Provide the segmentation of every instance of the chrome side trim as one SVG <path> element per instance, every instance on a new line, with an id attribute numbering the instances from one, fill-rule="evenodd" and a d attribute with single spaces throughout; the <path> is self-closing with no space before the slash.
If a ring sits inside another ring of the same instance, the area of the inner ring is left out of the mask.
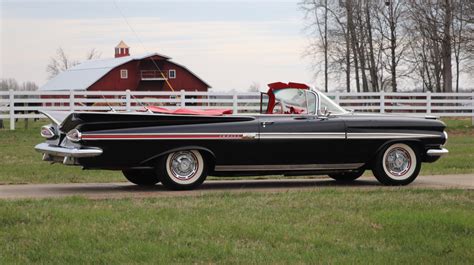
<path id="1" fill-rule="evenodd" d="M 350 163 L 346 164 L 303 164 L 297 165 L 299 164 L 287 165 L 215 165 L 215 171 L 289 171 L 322 170 L 345 170 L 356 169 L 362 167 L 365 163 Z"/>
<path id="2" fill-rule="evenodd" d="M 82 140 L 181 140 L 185 139 L 190 140 L 244 140 L 261 139 L 265 140 L 272 139 L 408 139 L 431 138 L 438 138 L 443 136 L 435 134 L 401 133 L 351 133 L 337 132 L 291 132 L 261 133 L 259 134 L 255 132 L 230 132 L 216 133 L 212 133 L 139 133 L 117 134 L 82 134 Z"/>
<path id="3" fill-rule="evenodd" d="M 38 152 L 52 156 L 69 157 L 79 158 L 88 157 L 93 157 L 101 155 L 103 152 L 101 149 L 97 148 L 78 149 L 76 148 L 68 148 L 56 146 L 52 146 L 46 143 L 41 143 L 37 145 L 36 144 L 35 148 Z"/>
<path id="4" fill-rule="evenodd" d="M 347 135 L 343 132 L 328 132 L 306 133 L 294 133 L 290 132 L 274 133 L 261 133 L 259 134 L 255 132 L 227 132 L 225 133 L 140 133 L 118 134 L 91 134 L 85 133 L 81 135 L 82 140 L 184 140 L 182 139 L 191 140 L 242 140 L 265 139 L 345 139 Z"/>
<path id="5" fill-rule="evenodd" d="M 256 139 L 259 135 L 256 133 L 232 132 L 224 132 L 222 133 L 129 133 L 107 134 L 102 134 L 84 133 L 81 135 L 83 141 L 102 140 L 249 140 Z"/>
<path id="6" fill-rule="evenodd" d="M 405 133 L 347 133 L 347 139 L 397 139 L 418 138 L 437 138 L 442 136 L 435 134 L 427 134 Z"/>
<path id="7" fill-rule="evenodd" d="M 343 132 L 328 132 L 306 133 L 297 133 L 284 132 L 280 133 L 260 133 L 260 139 L 345 139 L 347 135 Z"/>
<path id="8" fill-rule="evenodd" d="M 427 155 L 430 156 L 441 156 L 449 153 L 449 151 L 447 149 L 443 148 L 439 149 L 428 149 L 426 152 Z"/>

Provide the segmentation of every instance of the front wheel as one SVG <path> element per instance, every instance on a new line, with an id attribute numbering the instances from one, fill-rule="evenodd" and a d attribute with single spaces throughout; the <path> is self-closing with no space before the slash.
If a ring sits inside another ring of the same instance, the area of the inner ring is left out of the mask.
<path id="1" fill-rule="evenodd" d="M 158 174 L 162 175 L 162 183 L 166 188 L 174 190 L 188 190 L 196 188 L 203 183 L 207 176 L 208 167 L 206 161 L 201 153 L 197 150 L 184 150 L 171 153 L 163 157 L 160 161 L 157 168 Z"/>
<path id="2" fill-rule="evenodd" d="M 362 176 L 365 170 L 363 169 L 359 169 L 361 170 L 358 170 L 350 172 L 346 172 L 329 174 L 329 177 L 339 182 L 349 182 L 353 181 Z"/>
<path id="3" fill-rule="evenodd" d="M 389 146 L 377 154 L 375 164 L 372 171 L 377 180 L 383 184 L 393 186 L 402 185 L 406 185 L 414 181 L 418 175 L 421 167 L 421 162 L 415 148 L 403 143 L 396 143 Z"/>
<path id="4" fill-rule="evenodd" d="M 123 175 L 125 176 L 127 180 L 137 185 L 142 186 L 152 186 L 160 182 L 160 180 L 158 176 L 154 170 L 150 169 L 128 169 L 122 171 Z"/>

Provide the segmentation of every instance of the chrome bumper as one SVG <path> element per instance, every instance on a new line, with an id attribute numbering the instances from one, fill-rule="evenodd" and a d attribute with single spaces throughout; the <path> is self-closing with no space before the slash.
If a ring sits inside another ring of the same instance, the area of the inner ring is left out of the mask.
<path id="1" fill-rule="evenodd" d="M 428 149 L 426 152 L 427 155 L 430 156 L 441 156 L 449 153 L 449 151 L 447 149 L 443 148 L 439 149 Z"/>
<path id="2" fill-rule="evenodd" d="M 43 153 L 43 161 L 49 161 L 53 163 L 57 162 L 61 162 L 68 165 L 78 165 L 76 158 L 94 157 L 102 154 L 104 152 L 98 148 L 87 148 L 85 149 L 69 148 L 57 146 L 52 146 L 46 143 L 42 143 L 35 146 L 36 151 Z"/>

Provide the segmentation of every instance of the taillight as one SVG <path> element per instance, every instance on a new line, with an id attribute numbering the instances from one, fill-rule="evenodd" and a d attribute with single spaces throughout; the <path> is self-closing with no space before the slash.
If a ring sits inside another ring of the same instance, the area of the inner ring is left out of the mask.
<path id="1" fill-rule="evenodd" d="M 51 139 L 56 137 L 55 130 L 53 127 L 47 126 L 43 126 L 41 129 L 41 133 L 40 131 L 41 136 L 47 139 Z"/>
<path id="2" fill-rule="evenodd" d="M 448 135 L 446 131 L 443 131 L 443 133 L 445 140 L 443 144 L 443 145 L 447 145 L 446 144 L 448 140 Z"/>
<path id="3" fill-rule="evenodd" d="M 77 142 L 81 140 L 82 136 L 81 132 L 76 129 L 73 129 L 68 132 L 66 136 L 69 140 L 73 142 Z"/>

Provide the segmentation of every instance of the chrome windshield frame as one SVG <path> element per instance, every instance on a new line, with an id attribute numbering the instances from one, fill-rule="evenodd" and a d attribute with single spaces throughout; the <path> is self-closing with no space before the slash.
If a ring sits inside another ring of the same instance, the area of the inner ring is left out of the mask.
<path id="1" fill-rule="evenodd" d="M 316 112 L 318 117 L 322 116 L 323 117 L 327 117 L 327 115 L 325 115 L 322 113 L 321 112 L 321 98 L 320 93 L 324 95 L 326 99 L 330 100 L 335 105 L 336 105 L 341 109 L 342 113 L 333 113 L 333 115 L 341 115 L 349 113 L 348 111 L 347 111 L 338 104 L 328 97 L 321 92 L 314 89 L 310 89 L 311 92 L 317 95 L 317 105 L 316 103 L 317 108 Z"/>

